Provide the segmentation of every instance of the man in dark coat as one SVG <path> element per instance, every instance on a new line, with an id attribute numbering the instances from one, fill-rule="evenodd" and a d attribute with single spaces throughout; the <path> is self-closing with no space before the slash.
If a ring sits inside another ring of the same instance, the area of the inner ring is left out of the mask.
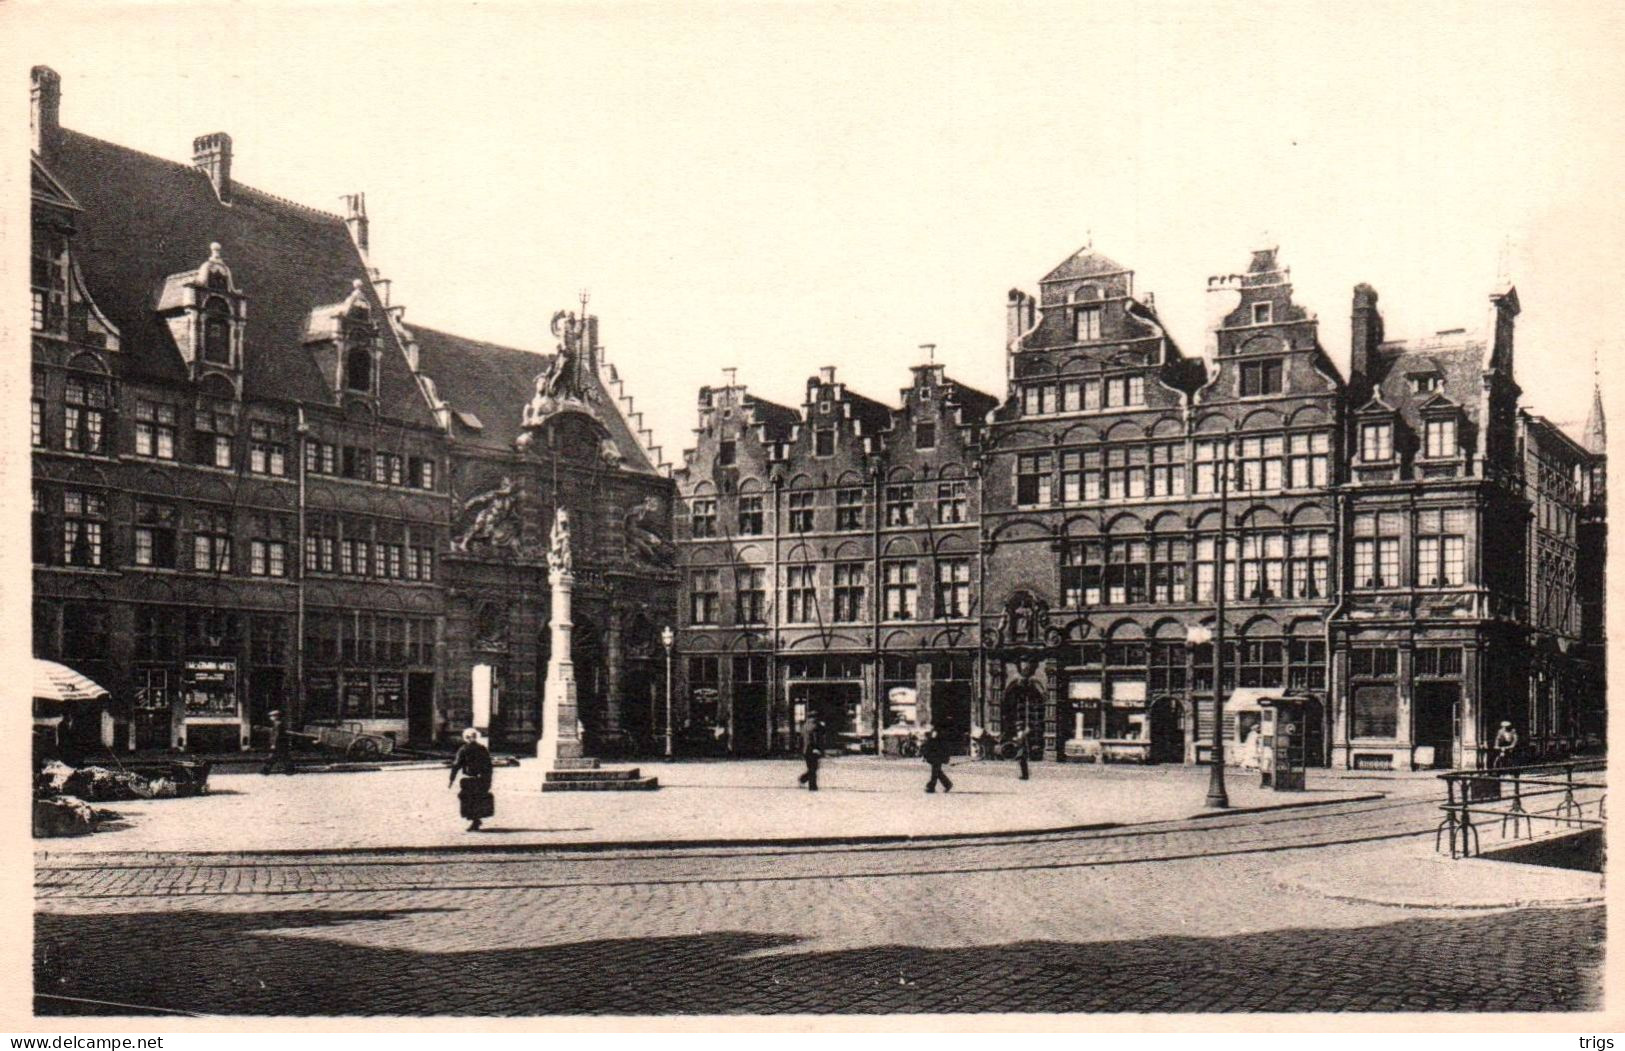
<path id="1" fill-rule="evenodd" d="M 281 712 L 274 710 L 269 713 L 271 724 L 270 732 L 272 749 L 270 757 L 262 768 L 262 775 L 270 775 L 280 766 L 285 774 L 292 775 L 295 771 L 291 755 L 291 744 L 286 725 Z"/>
<path id="2" fill-rule="evenodd" d="M 811 791 L 818 791 L 817 777 L 819 762 L 820 748 L 819 733 L 822 725 L 816 714 L 809 714 L 804 720 L 800 729 L 801 739 L 801 753 L 806 764 L 806 771 L 798 777 L 798 784 L 803 784 Z"/>
<path id="3" fill-rule="evenodd" d="M 450 771 L 451 784 L 455 784 L 460 770 L 464 775 L 459 791 L 461 817 L 470 820 L 469 831 L 479 831 L 483 818 L 494 815 L 494 799 L 491 794 L 493 766 L 489 750 L 480 742 L 478 730 L 471 727 L 463 732 L 464 743 L 457 753 Z"/>
<path id="4" fill-rule="evenodd" d="M 925 789 L 926 793 L 934 793 L 940 781 L 945 792 L 950 792 L 953 784 L 943 771 L 943 766 L 949 759 L 948 745 L 934 728 L 928 733 L 921 750 L 922 757 L 930 766 L 931 776 Z"/>
<path id="5" fill-rule="evenodd" d="M 1019 766 L 1019 779 L 1024 780 L 1029 780 L 1029 762 L 1028 729 L 1024 726 L 1017 733 L 1012 741 Z"/>

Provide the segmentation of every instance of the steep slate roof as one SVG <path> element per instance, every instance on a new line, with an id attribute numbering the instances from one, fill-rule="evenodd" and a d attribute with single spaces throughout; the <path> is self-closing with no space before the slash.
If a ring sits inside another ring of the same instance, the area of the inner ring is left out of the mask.
<path id="1" fill-rule="evenodd" d="M 862 422 L 863 435 L 877 435 L 891 427 L 893 410 L 881 402 L 853 392 L 849 388 L 844 391 L 844 401 L 851 405 L 851 417 Z"/>
<path id="2" fill-rule="evenodd" d="M 1044 283 L 1068 280 L 1125 272 L 1128 268 L 1095 251 L 1091 246 L 1085 246 L 1055 268 L 1040 281 Z"/>
<path id="3" fill-rule="evenodd" d="M 189 165 L 166 160 L 64 129 L 49 165 L 50 174 L 81 204 L 75 254 L 93 300 L 122 333 L 121 351 L 113 356 L 122 375 L 186 382 L 187 368 L 167 328 L 154 313 L 156 297 L 168 275 L 197 268 L 209 255 L 210 242 L 220 242 L 223 258 L 248 301 L 245 339 L 244 392 L 248 398 L 333 404 L 333 396 L 302 342 L 307 315 L 316 307 L 344 301 L 358 278 L 378 319 L 384 308 L 343 219 L 234 183 L 231 204 L 220 203 L 206 174 Z M 380 369 L 379 408 L 383 416 L 431 427 L 435 423 L 387 323 L 380 326 L 384 347 Z"/>
<path id="4" fill-rule="evenodd" d="M 800 422 L 801 414 L 793 408 L 746 393 L 742 401 L 743 406 L 751 412 L 753 421 L 766 425 L 769 440 L 778 441 L 787 440 L 792 428 Z"/>
<path id="5" fill-rule="evenodd" d="M 1483 387 L 1485 343 L 1453 332 L 1449 337 L 1431 338 L 1418 344 L 1386 343 L 1378 347 L 1372 362 L 1372 380 L 1383 401 L 1393 406 L 1414 430 L 1420 427 L 1422 405 L 1441 393 L 1462 410 L 1468 420 L 1479 423 L 1480 403 Z M 1437 372 L 1443 379 L 1438 392 L 1416 393 L 1411 390 L 1408 375 L 1421 372 Z"/>
<path id="6" fill-rule="evenodd" d="M 1001 403 L 995 396 L 951 379 L 946 379 L 945 384 L 950 390 L 950 399 L 963 410 L 962 415 L 963 423 L 981 423 L 989 413 Z"/>
<path id="7" fill-rule="evenodd" d="M 436 394 L 455 412 L 476 417 L 483 426 L 478 431 L 459 424 L 452 431 L 459 442 L 493 450 L 510 450 L 521 431 L 523 409 L 535 393 L 536 379 L 546 371 L 554 356 L 477 340 L 414 324 L 408 327 L 419 347 L 419 371 L 433 380 Z M 582 369 L 583 380 L 597 390 L 597 418 L 605 425 L 625 459 L 624 468 L 649 473 L 657 472 L 649 454 L 634 434 L 601 376 Z"/>

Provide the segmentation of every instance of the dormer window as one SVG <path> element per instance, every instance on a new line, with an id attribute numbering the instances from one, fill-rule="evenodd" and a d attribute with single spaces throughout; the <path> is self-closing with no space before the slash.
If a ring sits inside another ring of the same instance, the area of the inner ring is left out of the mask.
<path id="1" fill-rule="evenodd" d="M 373 387 L 372 354 L 370 348 L 364 345 L 354 345 L 347 353 L 345 363 L 345 386 L 348 391 L 363 393 L 372 393 Z"/>
<path id="2" fill-rule="evenodd" d="M 1393 458 L 1393 426 L 1391 422 L 1384 421 L 1363 424 L 1361 430 L 1361 460 L 1365 462 L 1377 462 L 1388 461 Z"/>
<path id="3" fill-rule="evenodd" d="M 1409 375 L 1409 379 L 1413 392 L 1418 394 L 1436 392 L 1441 387 L 1441 377 L 1436 373 L 1421 373 Z"/>
<path id="4" fill-rule="evenodd" d="M 1458 439 L 1457 420 L 1447 417 L 1426 420 L 1425 428 L 1424 455 L 1429 458 L 1454 458 L 1458 453 Z"/>
<path id="5" fill-rule="evenodd" d="M 1252 304 L 1252 324 L 1266 324 L 1272 322 L 1272 304 L 1267 302 L 1261 302 Z"/>
<path id="6" fill-rule="evenodd" d="M 229 366 L 231 362 L 231 312 L 224 302 L 217 298 L 210 300 L 205 309 L 203 329 L 203 360 L 209 363 Z M 211 274 L 209 281 L 214 282 L 218 275 Z"/>
<path id="7" fill-rule="evenodd" d="M 1099 340 L 1101 336 L 1101 330 L 1102 308 L 1098 305 L 1091 305 L 1077 308 L 1075 316 L 1075 341 L 1080 342 Z"/>

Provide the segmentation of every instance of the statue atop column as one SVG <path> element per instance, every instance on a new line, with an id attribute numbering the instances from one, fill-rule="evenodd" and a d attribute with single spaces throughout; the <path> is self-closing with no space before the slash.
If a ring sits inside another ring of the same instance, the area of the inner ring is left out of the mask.
<path id="1" fill-rule="evenodd" d="M 570 574 L 573 566 L 570 542 L 570 529 L 568 512 L 561 508 L 556 510 L 555 518 L 550 537 L 550 545 L 547 557 L 551 575 Z"/>

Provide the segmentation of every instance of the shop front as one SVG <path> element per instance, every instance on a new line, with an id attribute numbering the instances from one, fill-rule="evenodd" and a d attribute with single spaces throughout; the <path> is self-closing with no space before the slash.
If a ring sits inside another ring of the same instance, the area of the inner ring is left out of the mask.
<path id="1" fill-rule="evenodd" d="M 220 752 L 241 750 L 249 747 L 249 725 L 239 697 L 237 659 L 227 657 L 200 657 L 185 660 L 181 667 L 179 747 L 190 752 Z"/>
<path id="2" fill-rule="evenodd" d="M 873 710 L 864 690 L 862 659 L 856 656 L 824 655 L 816 657 L 792 657 L 785 661 L 787 699 L 794 726 L 799 728 L 809 714 L 816 714 L 823 725 L 824 747 L 832 751 L 858 752 L 874 748 Z"/>
<path id="3" fill-rule="evenodd" d="M 1074 677 L 1068 680 L 1067 697 L 1072 726 L 1065 728 L 1066 742 L 1062 750 L 1066 757 L 1088 762 L 1145 763 L 1151 761 L 1152 742 L 1148 720 L 1145 683 L 1143 679 L 1123 679 Z"/>

